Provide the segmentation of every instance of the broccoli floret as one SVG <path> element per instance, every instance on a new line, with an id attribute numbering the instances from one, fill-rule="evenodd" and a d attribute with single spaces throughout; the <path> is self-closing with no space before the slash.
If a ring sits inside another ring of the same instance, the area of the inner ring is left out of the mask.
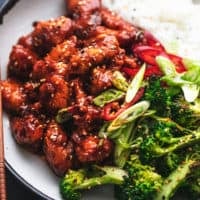
<path id="1" fill-rule="evenodd" d="M 178 97 L 174 98 L 174 99 L 170 106 L 171 112 L 171 118 L 177 122 L 179 124 L 188 128 L 189 129 L 193 129 L 193 130 L 198 128 L 200 123 L 200 99 L 196 99 L 194 102 L 190 103 L 185 101 L 183 95 L 178 95 Z"/>
<path id="2" fill-rule="evenodd" d="M 162 187 L 161 187 L 159 192 L 156 195 L 154 199 L 155 200 L 169 200 L 174 194 L 180 186 L 184 184 L 185 180 L 193 173 L 193 168 L 195 168 L 197 164 L 198 166 L 198 170 L 200 170 L 199 165 L 200 160 L 197 161 L 197 160 L 190 158 L 192 159 L 187 159 L 186 161 L 179 165 L 177 169 L 170 174 L 166 179 L 164 179 Z"/>
<path id="3" fill-rule="evenodd" d="M 186 188 L 184 189 L 190 190 L 188 191 L 191 198 L 195 200 L 199 197 L 200 197 L 200 170 L 196 170 L 192 175 L 192 177 L 190 177 L 187 181 Z"/>
<path id="4" fill-rule="evenodd" d="M 170 103 L 171 105 L 171 94 L 168 89 L 163 87 L 161 83 L 161 81 L 159 77 L 151 77 L 145 90 L 144 96 L 144 100 L 150 101 L 150 109 L 152 109 L 156 110 L 158 115 L 161 116 L 168 116 L 170 111 L 169 108 Z"/>
<path id="5" fill-rule="evenodd" d="M 163 183 L 163 180 L 161 176 L 154 171 L 156 170 L 152 167 L 147 165 L 142 165 L 137 155 L 132 155 L 130 161 L 126 162 L 125 169 L 126 169 L 128 173 L 128 177 L 125 177 L 124 183 L 122 185 L 116 186 L 115 187 L 115 195 L 116 199 L 121 200 L 152 200 L 161 187 Z"/>
<path id="6" fill-rule="evenodd" d="M 115 195 L 116 199 L 121 200 L 168 200 L 173 197 L 176 192 L 193 174 L 196 170 L 196 172 L 200 170 L 200 154 L 196 152 L 187 153 L 186 157 L 183 162 L 180 163 L 177 168 L 170 173 L 166 178 L 162 176 L 157 172 L 155 168 L 151 167 L 152 166 L 142 164 L 137 155 L 132 155 L 130 161 L 126 162 L 125 168 L 128 172 L 128 176 L 124 180 L 123 184 L 115 186 Z"/>
<path id="7" fill-rule="evenodd" d="M 176 151 L 178 152 L 172 152 L 168 154 L 162 158 L 159 158 L 155 164 L 156 170 L 164 177 L 170 176 L 169 175 L 170 173 L 178 168 L 179 165 L 183 162 L 185 158 L 185 154 L 180 151 Z"/>
<path id="8" fill-rule="evenodd" d="M 200 142 L 200 131 L 198 130 L 192 131 L 184 128 L 180 126 L 171 120 L 166 118 L 156 118 L 154 123 L 151 121 L 152 125 L 150 125 L 149 134 L 143 140 L 141 143 L 140 148 L 140 155 L 143 162 L 148 163 L 153 162 L 151 161 L 155 159 L 166 155 L 170 153 L 183 148 L 199 142 Z"/>
<path id="9" fill-rule="evenodd" d="M 104 166 L 102 167 L 98 166 L 94 166 L 90 169 L 69 170 L 65 177 L 61 180 L 60 185 L 60 191 L 64 199 L 69 200 L 80 200 L 81 198 L 81 191 L 84 190 L 100 185 L 109 184 L 122 184 L 123 181 L 127 174 L 125 171 L 119 168 L 110 166 Z"/>

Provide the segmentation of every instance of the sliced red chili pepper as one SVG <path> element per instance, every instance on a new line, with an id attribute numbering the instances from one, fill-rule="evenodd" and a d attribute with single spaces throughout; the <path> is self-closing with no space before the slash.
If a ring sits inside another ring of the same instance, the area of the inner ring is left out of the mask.
<path id="1" fill-rule="evenodd" d="M 138 46 L 133 49 L 133 50 L 136 55 L 142 60 L 148 64 L 155 66 L 157 66 L 157 64 L 155 58 L 158 56 L 162 56 L 166 57 L 172 61 L 175 65 L 176 67 L 176 71 L 180 73 L 187 71 L 184 65 L 181 57 L 173 54 L 170 54 L 164 51 L 153 47 L 147 46 Z"/>
<path id="2" fill-rule="evenodd" d="M 102 111 L 102 118 L 107 121 L 109 121 L 113 120 L 121 113 L 132 105 L 134 104 L 141 99 L 144 93 L 144 88 L 140 88 L 131 102 L 124 104 L 120 107 L 118 102 L 112 102 L 104 106 L 104 107 Z"/>
<path id="3" fill-rule="evenodd" d="M 148 31 L 145 31 L 144 34 L 144 38 L 145 38 L 148 45 L 162 51 L 165 51 L 165 49 L 161 42 L 153 35 Z"/>
<path id="4" fill-rule="evenodd" d="M 183 59 L 180 57 L 176 55 L 172 54 L 167 54 L 170 60 L 174 63 L 176 67 L 176 71 L 180 73 L 187 71 L 186 70 L 186 69 L 183 63 Z"/>
<path id="5" fill-rule="evenodd" d="M 137 46 L 137 47 L 133 49 L 134 53 L 142 60 L 147 63 L 151 65 L 157 65 L 156 60 L 155 61 L 156 56 L 163 54 L 163 51 L 155 48 L 154 47 L 146 46 Z"/>
<path id="6" fill-rule="evenodd" d="M 107 121 L 110 121 L 116 118 L 118 115 L 121 109 L 118 102 L 110 102 L 112 103 L 107 103 L 109 104 L 105 105 L 102 111 L 102 118 Z"/>
<path id="7" fill-rule="evenodd" d="M 144 75 L 145 79 L 146 77 L 150 77 L 154 75 L 159 76 L 163 75 L 162 74 L 161 70 L 160 69 L 157 65 L 147 65 L 147 67 Z M 132 77 L 134 77 L 139 70 L 139 68 L 135 68 L 123 67 L 122 70 L 124 72 L 129 76 Z"/>
<path id="8" fill-rule="evenodd" d="M 147 66 L 144 76 L 146 77 L 144 78 L 150 77 L 154 75 L 157 76 L 161 76 L 162 74 L 161 70 L 160 69 L 157 65 L 147 65 Z"/>
<path id="9" fill-rule="evenodd" d="M 132 77 L 134 77 L 139 70 L 138 66 L 137 68 L 123 67 L 122 70 L 124 72 L 129 76 Z"/>

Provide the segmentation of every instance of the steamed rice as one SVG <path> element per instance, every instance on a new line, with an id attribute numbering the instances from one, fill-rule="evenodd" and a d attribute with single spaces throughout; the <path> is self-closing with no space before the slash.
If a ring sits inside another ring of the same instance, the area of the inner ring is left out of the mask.
<path id="1" fill-rule="evenodd" d="M 103 0 L 103 4 L 107 7 L 117 12 L 127 20 L 134 24 L 144 28 L 152 32 L 165 46 L 169 52 L 176 53 L 184 57 L 188 57 L 200 60 L 200 25 L 199 21 L 200 17 L 200 5 L 195 5 L 192 0 L 133 0 Z"/>

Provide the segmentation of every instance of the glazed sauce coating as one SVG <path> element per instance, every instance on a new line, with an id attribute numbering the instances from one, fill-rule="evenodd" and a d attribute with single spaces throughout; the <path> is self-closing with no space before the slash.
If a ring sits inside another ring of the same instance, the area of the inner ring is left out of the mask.
<path id="1" fill-rule="evenodd" d="M 39 21 L 34 24 L 32 32 L 18 39 L 17 44 L 13 46 L 8 63 L 8 79 L 2 82 L 2 95 L 4 108 L 10 116 L 10 122 L 12 133 L 17 143 L 29 150 L 44 155 L 49 165 L 57 176 L 61 176 L 69 169 L 90 163 L 96 163 L 103 164 L 106 159 L 112 159 L 113 145 L 109 139 L 99 139 L 98 133 L 104 121 L 101 115 L 102 108 L 98 107 L 93 103 L 93 99 L 102 92 L 110 88 L 114 87 L 111 80 L 113 72 L 120 71 L 122 67 L 136 67 L 137 65 L 135 57 L 129 55 L 132 45 L 143 42 L 135 39 L 137 32 L 141 30 L 127 22 L 116 14 L 101 6 L 101 0 L 66 0 L 68 16 L 63 16 L 45 21 Z M 69 121 L 62 123 L 55 120 L 58 112 L 63 109 L 67 109 L 71 117 Z"/>

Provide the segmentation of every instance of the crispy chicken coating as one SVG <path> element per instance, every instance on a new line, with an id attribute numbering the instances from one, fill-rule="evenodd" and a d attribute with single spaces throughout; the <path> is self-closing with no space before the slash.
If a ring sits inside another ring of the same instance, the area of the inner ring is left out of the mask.
<path id="1" fill-rule="evenodd" d="M 39 89 L 39 99 L 41 103 L 44 107 L 48 113 L 54 113 L 60 109 L 63 108 L 67 107 L 69 98 L 69 89 L 68 84 L 64 79 L 62 76 L 56 75 L 52 75 L 46 79 L 44 83 L 42 83 Z"/>
<path id="2" fill-rule="evenodd" d="M 50 75 L 59 75 L 64 77 L 67 78 L 68 74 L 68 72 L 69 66 L 66 64 L 62 62 L 58 62 L 47 60 L 38 60 L 33 67 L 32 73 L 29 75 L 31 76 L 33 80 L 39 81 L 39 80 L 41 81 L 46 78 Z"/>
<path id="3" fill-rule="evenodd" d="M 101 24 L 101 17 L 99 11 L 99 10 L 101 7 L 101 0 L 66 0 L 67 10 L 74 20 L 74 26 L 75 32 L 78 36 L 82 38 L 89 37 L 96 27 L 97 26 Z"/>
<path id="4" fill-rule="evenodd" d="M 11 119 L 11 124 L 10 122 L 12 132 L 15 139 L 16 139 L 17 143 L 22 145 L 30 150 L 34 152 L 40 152 L 43 139 L 44 124 L 38 119 L 38 118 L 31 114 L 29 114 L 22 117 L 15 117 Z"/>
<path id="5" fill-rule="evenodd" d="M 96 163 L 101 162 L 110 156 L 110 155 L 112 151 L 112 143 L 110 140 L 106 139 L 101 139 L 96 136 L 86 136 L 75 148 L 76 155 L 78 159 L 81 163 L 89 163 L 94 162 Z"/>
<path id="6" fill-rule="evenodd" d="M 51 19 L 47 21 L 41 21 L 36 23 L 34 31 L 32 33 L 32 44 L 34 49 L 40 56 L 44 56 L 50 51 L 52 47 L 56 46 L 56 45 L 61 43 L 72 34 L 73 28 L 72 22 L 71 19 L 62 16 L 55 19 Z"/>
<path id="7" fill-rule="evenodd" d="M 107 70 L 105 66 L 103 67 L 97 67 L 92 70 L 91 78 L 90 89 L 91 93 L 94 95 L 96 95 L 112 86 L 112 84 L 111 80 L 113 72 L 112 71 L 108 69 Z"/>
<path id="8" fill-rule="evenodd" d="M 6 111 L 15 113 L 15 114 L 19 113 L 21 107 L 25 105 L 26 103 L 26 96 L 24 92 L 24 90 L 21 84 L 13 80 L 9 80 L 9 79 L 1 82 L 2 96 L 2 100 L 3 106 Z"/>
<path id="9" fill-rule="evenodd" d="M 79 74 L 83 74 L 88 72 L 90 68 L 111 61 L 118 53 L 119 55 L 120 49 L 119 44 L 116 38 L 116 37 L 108 35 L 102 34 L 95 37 L 96 38 L 91 38 L 88 42 L 88 46 L 87 46 L 82 49 L 76 54 L 72 55 L 72 57 L 70 60 L 71 66 L 70 73 Z"/>
<path id="10" fill-rule="evenodd" d="M 107 27 L 114 30 L 118 30 L 119 31 L 115 33 L 115 35 L 118 39 L 120 44 L 124 46 L 129 45 L 133 43 L 135 37 L 138 30 L 139 29 L 135 27 L 131 24 L 123 19 L 117 14 L 116 13 L 111 11 L 106 8 L 102 8 L 101 10 L 102 24 Z"/>
<path id="11" fill-rule="evenodd" d="M 67 10 L 70 15 L 72 15 L 73 18 L 78 18 L 76 17 L 80 16 L 85 13 L 91 13 L 100 9 L 101 5 L 101 0 L 66 0 Z"/>
<path id="12" fill-rule="evenodd" d="M 73 125 L 78 128 L 74 130 L 75 135 L 77 134 L 81 136 L 82 135 L 87 135 L 92 132 L 97 132 L 99 128 L 99 126 L 102 122 L 101 117 L 101 112 L 99 108 L 93 105 L 92 101 L 92 97 L 87 95 L 83 89 L 83 85 L 80 79 L 76 79 L 71 83 L 72 91 L 73 95 L 74 93 L 74 102 L 69 108 L 69 112 L 72 114 L 73 118 Z"/>
<path id="13" fill-rule="evenodd" d="M 28 79 L 30 73 L 34 64 L 37 60 L 37 55 L 27 48 L 26 48 L 21 45 L 16 45 L 14 46 L 13 47 L 10 56 L 8 66 L 8 74 L 9 76 L 13 76 L 18 79 L 21 80 Z"/>
<path id="14" fill-rule="evenodd" d="M 47 129 L 45 134 L 44 145 L 44 151 L 46 159 L 48 162 L 50 166 L 57 175 L 60 176 L 64 175 L 68 169 L 72 168 L 73 164 L 73 146 L 72 142 L 70 142 L 66 134 L 61 128 L 58 124 L 53 121 L 48 124 Z"/>
<path id="15" fill-rule="evenodd" d="M 112 154 L 113 146 L 111 140 L 98 138 L 98 133 L 104 122 L 101 107 L 94 105 L 93 99 L 102 92 L 112 87 L 112 80 L 114 71 L 123 69 L 125 67 L 133 68 L 138 66 L 138 61 L 132 52 L 132 45 L 145 44 L 144 32 L 123 19 L 115 13 L 101 6 L 101 0 L 65 0 L 67 8 L 67 13 L 70 18 L 63 16 L 45 21 L 34 22 L 34 28 L 32 32 L 27 35 L 21 37 L 13 48 L 10 55 L 8 66 L 8 73 L 9 79 L 1 82 L 2 96 L 4 109 L 11 115 L 11 128 L 14 137 L 18 143 L 34 152 L 39 152 L 44 154 L 48 163 L 57 176 L 62 176 L 66 173 L 68 169 L 77 168 L 85 164 L 95 163 L 104 164 Z M 60 125 L 54 120 L 58 112 L 62 108 L 66 109 L 62 112 L 70 117 L 68 120 L 59 121 Z"/>
<path id="16" fill-rule="evenodd" d="M 77 53 L 77 47 L 76 49 L 77 42 L 77 38 L 76 36 L 72 36 L 69 40 L 65 40 L 63 43 L 59 44 L 50 51 L 50 52 L 45 59 L 46 60 L 54 61 L 56 62 L 60 62 L 69 63 L 70 59 L 72 55 Z"/>
<path id="17" fill-rule="evenodd" d="M 17 43 L 17 44 L 21 45 L 26 48 L 32 51 L 34 51 L 32 40 L 32 35 L 30 32 L 30 34 L 20 37 Z"/>

